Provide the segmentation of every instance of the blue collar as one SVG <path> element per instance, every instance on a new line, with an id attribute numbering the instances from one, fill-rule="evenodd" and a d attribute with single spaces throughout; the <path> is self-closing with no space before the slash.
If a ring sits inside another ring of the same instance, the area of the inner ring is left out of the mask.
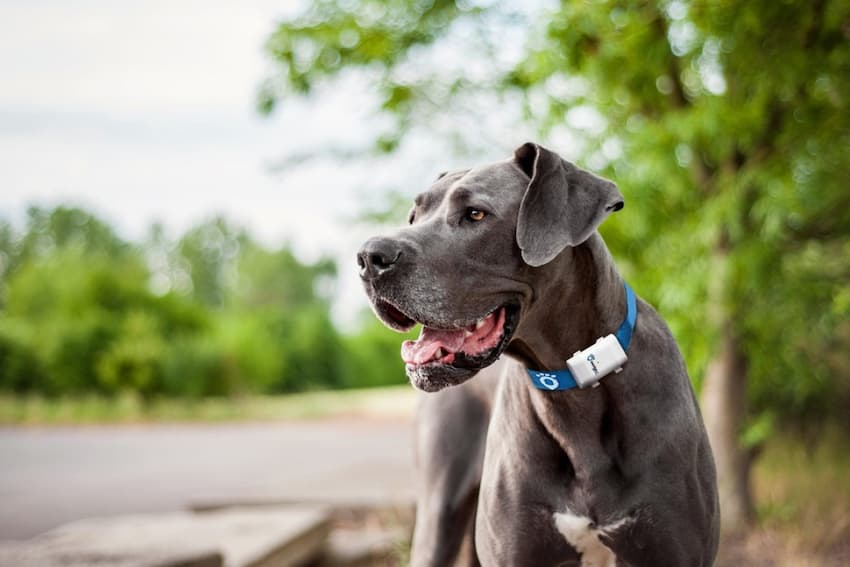
<path id="1" fill-rule="evenodd" d="M 526 369 L 535 387 L 544 391 L 567 390 L 580 387 L 569 367 L 560 370 L 542 371 Z M 624 353 L 628 350 L 636 322 L 637 314 L 636 296 L 628 284 L 624 283 L 627 307 L 626 317 L 615 333 L 616 340 Z M 622 363 L 626 360 L 625 354 L 623 354 Z M 589 347 L 585 352 L 595 347 Z M 598 380 L 593 383 L 598 384 Z M 594 373 L 596 368 L 594 365 Z"/>

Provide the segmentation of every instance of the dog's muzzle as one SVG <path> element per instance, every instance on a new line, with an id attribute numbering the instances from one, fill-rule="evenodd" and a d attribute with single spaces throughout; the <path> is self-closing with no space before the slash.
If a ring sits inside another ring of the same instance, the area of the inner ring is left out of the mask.
<path id="1" fill-rule="evenodd" d="M 366 241 L 357 254 L 357 261 L 359 269 L 359 276 L 365 281 L 371 281 L 393 270 L 402 254 L 401 245 L 397 242 L 387 238 L 375 237 Z"/>

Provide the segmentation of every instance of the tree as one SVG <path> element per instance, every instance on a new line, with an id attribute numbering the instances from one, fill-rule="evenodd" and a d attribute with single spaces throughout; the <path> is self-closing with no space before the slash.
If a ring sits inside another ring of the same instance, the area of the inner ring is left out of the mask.
<path id="1" fill-rule="evenodd" d="M 211 307 L 220 307 L 224 303 L 226 286 L 235 276 L 235 263 L 240 251 L 240 241 L 247 237 L 243 232 L 227 223 L 225 219 L 219 216 L 192 228 L 180 238 L 177 248 L 179 264 L 188 274 L 191 284 L 192 295 L 198 302 Z M 169 271 L 173 274 L 180 272 L 178 267 Z"/>
<path id="2" fill-rule="evenodd" d="M 236 277 L 228 289 L 227 299 L 232 306 L 248 309 L 267 310 L 271 309 L 284 311 L 320 305 L 327 311 L 329 298 L 321 295 L 319 287 L 325 278 L 332 278 L 336 272 L 336 267 L 332 260 L 324 259 L 312 264 L 306 264 L 299 261 L 287 246 L 271 251 L 243 236 L 236 266 Z"/>
<path id="3" fill-rule="evenodd" d="M 51 209 L 46 209 L 39 207 L 30 207 L 27 212 L 26 224 L 21 235 L 17 235 L 12 225 L 0 219 L 0 282 L 5 283 L 22 265 L 42 260 L 58 249 L 74 249 L 84 253 L 107 255 L 124 258 L 133 254 L 132 248 L 118 237 L 111 227 L 88 212 L 76 207 L 61 206 Z M 3 307 L 3 298 L 0 292 L 0 307 Z"/>
<path id="4" fill-rule="evenodd" d="M 454 100 L 499 93 L 546 136 L 575 138 L 572 157 L 618 181 L 627 199 L 627 209 L 605 228 L 605 236 L 632 283 L 668 318 L 701 390 L 705 419 L 717 461 L 725 529 L 745 526 L 754 516 L 748 481 L 752 458 L 778 412 L 802 418 L 815 411 L 847 411 L 848 366 L 828 354 L 848 348 L 850 297 L 846 284 L 850 269 L 850 111 L 850 4 L 841 0 L 804 2 L 679 0 L 656 2 L 627 0 L 564 3 L 511 26 L 511 15 L 498 5 L 473 6 L 463 1 L 322 1 L 314 3 L 300 16 L 281 23 L 266 45 L 281 70 L 260 89 L 260 107 L 268 111 L 278 102 L 355 69 L 377 80 L 380 110 L 397 118 L 395 131 L 381 136 L 376 146 L 390 151 L 414 128 L 427 128 L 436 112 L 450 112 Z M 453 53 L 463 64 L 426 55 Z M 463 42 L 492 47 L 478 52 L 463 48 Z M 518 36 L 517 29 L 526 30 L 524 46 L 511 41 Z M 482 126 L 493 107 L 480 114 Z"/>

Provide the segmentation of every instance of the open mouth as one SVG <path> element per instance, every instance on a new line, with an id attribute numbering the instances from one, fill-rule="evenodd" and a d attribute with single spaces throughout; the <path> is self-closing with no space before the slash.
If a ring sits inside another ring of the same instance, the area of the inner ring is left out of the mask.
<path id="1" fill-rule="evenodd" d="M 501 307 L 467 326 L 454 329 L 438 329 L 423 325 L 420 335 L 415 341 L 407 340 L 402 345 L 401 354 L 405 364 L 410 366 L 439 365 L 453 365 L 465 368 L 475 367 L 497 349 L 505 335 L 507 315 L 505 307 Z"/>
<path id="2" fill-rule="evenodd" d="M 412 318 L 386 299 L 377 297 L 372 304 L 383 323 L 399 331 L 407 331 L 420 322 L 422 326 L 419 337 L 415 340 L 403 341 L 400 354 L 406 365 L 406 372 L 415 386 L 426 391 L 437 391 L 447 386 L 459 384 L 472 377 L 480 370 L 495 362 L 507 346 L 517 325 L 520 310 L 518 305 L 510 303 L 501 306 L 477 319 L 453 328 L 439 327 Z"/>

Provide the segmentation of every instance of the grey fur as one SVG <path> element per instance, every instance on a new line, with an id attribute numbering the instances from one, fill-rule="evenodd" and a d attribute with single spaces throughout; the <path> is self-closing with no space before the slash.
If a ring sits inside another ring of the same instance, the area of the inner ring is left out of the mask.
<path id="1" fill-rule="evenodd" d="M 625 314 L 624 284 L 596 227 L 611 212 L 622 207 L 622 198 L 613 183 L 589 174 L 540 146 L 525 144 L 508 160 L 443 176 L 418 198 L 412 225 L 388 236 L 368 240 L 358 256 L 365 287 L 378 316 L 395 329 L 410 328 L 414 320 L 438 328 L 461 328 L 505 304 L 516 308 L 515 328 L 498 353 L 470 368 L 407 367 L 412 384 L 429 393 L 455 386 L 422 399 L 417 415 L 418 509 L 411 565 L 451 565 L 463 533 L 474 534 L 476 556 L 484 566 L 581 565 L 582 555 L 557 528 L 552 514 L 568 512 L 600 527 L 617 525 L 598 536 L 622 566 L 707 566 L 713 563 L 717 547 L 719 520 L 714 463 L 698 407 L 682 358 L 667 325 L 648 304 L 639 299 L 637 324 L 622 373 L 605 377 L 598 388 L 547 393 L 534 388 L 523 368 L 561 369 L 567 357 L 617 329 Z M 487 211 L 486 219 L 474 223 L 462 220 L 467 206 Z M 510 357 L 493 363 L 502 351 Z"/>

